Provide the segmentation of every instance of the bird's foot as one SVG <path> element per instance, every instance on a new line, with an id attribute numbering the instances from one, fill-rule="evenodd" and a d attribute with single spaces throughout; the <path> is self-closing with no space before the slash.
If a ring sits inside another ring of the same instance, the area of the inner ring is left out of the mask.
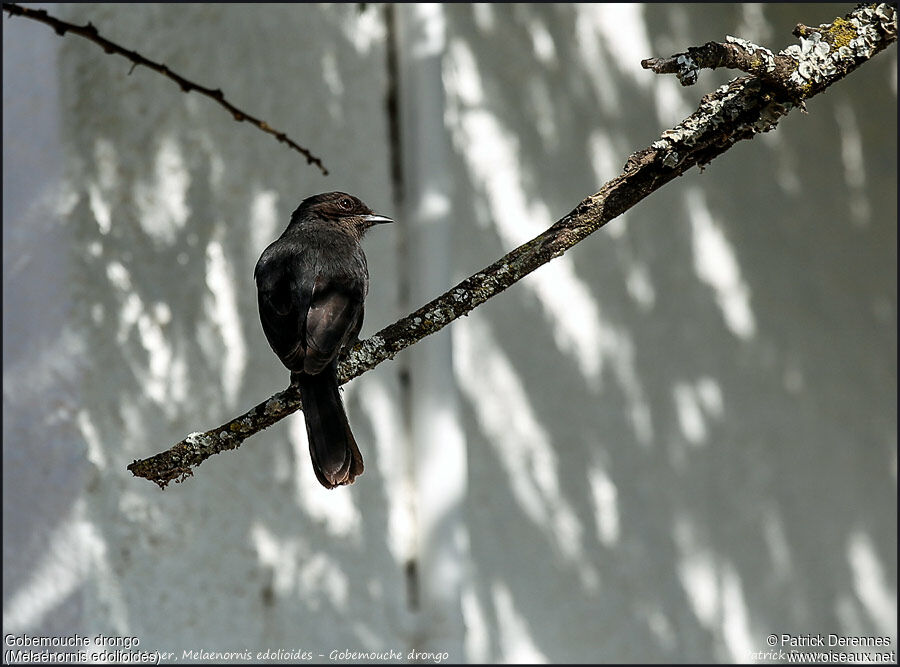
<path id="1" fill-rule="evenodd" d="M 290 376 L 290 382 L 289 389 L 296 389 L 299 387 L 301 374 L 297 372 L 291 371 Z"/>

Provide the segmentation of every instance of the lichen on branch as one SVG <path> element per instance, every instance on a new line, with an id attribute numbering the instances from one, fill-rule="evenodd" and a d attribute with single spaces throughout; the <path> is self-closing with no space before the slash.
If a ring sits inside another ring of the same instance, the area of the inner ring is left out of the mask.
<path id="1" fill-rule="evenodd" d="M 844 17 L 814 28 L 799 24 L 792 33 L 801 39 L 776 54 L 766 48 L 740 38 L 727 35 L 725 43 L 710 42 L 666 58 L 652 58 L 641 61 L 642 66 L 659 74 L 675 74 L 683 86 L 692 85 L 698 80 L 700 70 L 724 67 L 738 70 L 757 77 L 768 84 L 783 89 L 797 104 L 828 87 L 897 39 L 897 17 L 895 7 L 889 2 L 858 7 Z"/>

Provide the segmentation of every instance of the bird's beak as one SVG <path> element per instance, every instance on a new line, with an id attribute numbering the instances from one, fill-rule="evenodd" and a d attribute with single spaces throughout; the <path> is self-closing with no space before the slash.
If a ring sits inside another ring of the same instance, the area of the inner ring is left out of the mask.
<path id="1" fill-rule="evenodd" d="M 392 223 L 395 221 L 390 218 L 375 214 L 371 215 L 366 215 L 364 219 L 369 223 L 373 225 L 375 224 Z"/>

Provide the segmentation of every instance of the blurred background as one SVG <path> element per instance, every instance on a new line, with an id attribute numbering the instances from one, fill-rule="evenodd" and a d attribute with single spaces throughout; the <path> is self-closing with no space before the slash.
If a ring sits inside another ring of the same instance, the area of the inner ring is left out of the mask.
<path id="1" fill-rule="evenodd" d="M 23 18 L 3 19 L 3 632 L 17 634 L 137 636 L 142 651 L 305 651 L 324 663 L 337 651 L 431 652 L 430 662 L 745 662 L 759 659 L 770 633 L 886 636 L 897 650 L 897 46 L 878 56 L 769 132 L 676 180 L 570 251 L 463 318 L 345 386 L 344 398 L 367 470 L 352 487 L 326 491 L 314 480 L 301 412 L 212 459 L 164 491 L 126 471 L 126 465 L 231 419 L 287 385 L 288 375 L 268 346 L 258 320 L 252 267 L 303 198 L 320 191 L 347 190 L 400 224 L 374 229 L 365 241 L 372 281 L 362 336 L 369 336 L 543 230 L 620 171 L 629 153 L 647 146 L 735 73 L 704 71 L 693 88 L 641 69 L 639 60 L 734 35 L 781 50 L 796 23 L 827 23 L 853 5 L 660 4 L 366 5 L 96 4 L 46 5 L 60 19 L 96 25 L 101 34 L 225 95 L 321 157 L 330 175 L 211 102 L 84 40 Z"/>

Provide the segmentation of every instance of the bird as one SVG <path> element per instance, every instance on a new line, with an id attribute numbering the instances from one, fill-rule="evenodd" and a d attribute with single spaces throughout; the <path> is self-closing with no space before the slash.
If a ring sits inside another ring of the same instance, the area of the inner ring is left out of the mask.
<path id="1" fill-rule="evenodd" d="M 367 262 L 361 244 L 364 233 L 374 225 L 394 222 L 391 218 L 376 214 L 358 198 L 344 192 L 328 192 L 306 198 L 296 207 L 283 234 L 263 251 L 254 270 L 261 324 L 269 345 L 290 373 L 291 386 L 298 389 L 304 414 L 313 469 L 319 482 L 328 489 L 352 483 L 364 470 L 363 460 L 351 430 L 340 395 L 337 377 L 337 360 L 340 353 L 356 344 L 362 324 L 369 280 Z"/>

